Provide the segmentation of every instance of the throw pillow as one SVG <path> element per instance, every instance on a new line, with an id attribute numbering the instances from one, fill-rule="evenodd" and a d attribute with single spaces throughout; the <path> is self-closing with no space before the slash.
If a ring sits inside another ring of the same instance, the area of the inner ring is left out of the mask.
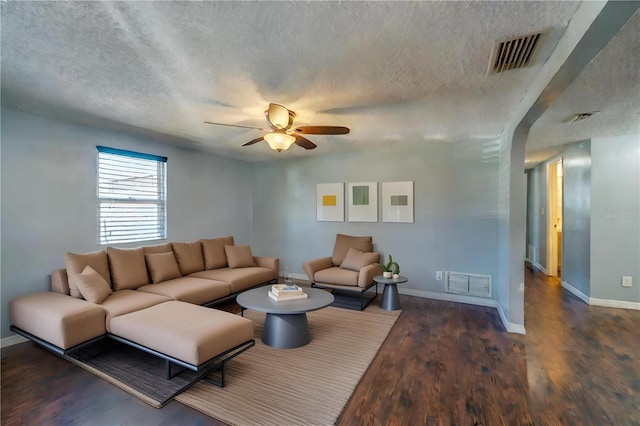
<path id="1" fill-rule="evenodd" d="M 364 252 L 373 252 L 372 236 L 351 236 L 343 234 L 337 234 L 332 257 L 332 264 L 335 266 L 341 265 L 347 253 L 349 248 L 353 247 Z"/>
<path id="2" fill-rule="evenodd" d="M 181 273 L 183 275 L 188 275 L 195 272 L 199 272 L 204 270 L 204 263 L 202 251 L 202 246 L 199 240 L 192 242 L 176 242 L 171 244 Z"/>
<path id="3" fill-rule="evenodd" d="M 379 253 L 371 252 L 364 252 L 360 250 L 350 247 L 343 261 L 340 266 L 340 268 L 351 270 L 358 272 L 364 267 L 371 264 L 379 261 Z"/>
<path id="4" fill-rule="evenodd" d="M 222 268 L 228 266 L 228 263 L 225 250 L 226 245 L 234 246 L 234 240 L 233 236 L 213 239 L 200 239 L 202 246 L 206 270 Z"/>
<path id="5" fill-rule="evenodd" d="M 114 290 L 131 289 L 135 289 L 141 286 L 149 283 L 143 249 L 141 247 L 132 249 L 127 249 L 107 247 L 107 252 L 113 286 Z"/>
<path id="6" fill-rule="evenodd" d="M 110 285 L 110 275 L 106 250 L 80 254 L 68 252 L 65 256 L 65 264 L 69 280 L 70 295 L 77 298 L 83 298 L 74 279 L 74 275 L 82 273 L 82 272 L 86 266 L 90 266 L 104 278 L 106 282 Z"/>
<path id="7" fill-rule="evenodd" d="M 249 245 L 244 246 L 226 245 L 225 247 L 225 251 L 229 267 L 230 268 L 234 268 L 251 267 L 258 266 L 255 262 Z"/>
<path id="8" fill-rule="evenodd" d="M 112 292 L 111 288 L 104 278 L 90 266 L 86 266 L 80 274 L 74 274 L 74 279 L 83 298 L 90 302 L 98 304 L 102 303 Z"/>
<path id="9" fill-rule="evenodd" d="M 180 271 L 173 252 L 166 252 L 168 253 L 145 254 L 146 262 L 153 284 L 181 277 Z"/>

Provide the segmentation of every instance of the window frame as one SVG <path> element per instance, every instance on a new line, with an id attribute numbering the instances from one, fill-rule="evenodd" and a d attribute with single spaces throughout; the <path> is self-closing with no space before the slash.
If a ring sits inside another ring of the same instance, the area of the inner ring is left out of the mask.
<path id="1" fill-rule="evenodd" d="M 167 157 L 96 145 L 97 153 L 96 191 L 97 221 L 97 239 L 99 245 L 104 245 L 161 240 L 166 240 L 167 236 Z M 123 181 L 133 181 L 140 179 L 141 183 L 128 183 L 122 184 Z M 114 173 L 121 176 L 116 179 L 107 175 Z M 131 220 L 127 222 L 123 220 L 129 213 Z M 144 179 L 150 180 L 153 185 L 142 181 Z M 114 185 L 108 190 L 107 185 Z M 155 165 L 155 175 L 153 170 Z"/>

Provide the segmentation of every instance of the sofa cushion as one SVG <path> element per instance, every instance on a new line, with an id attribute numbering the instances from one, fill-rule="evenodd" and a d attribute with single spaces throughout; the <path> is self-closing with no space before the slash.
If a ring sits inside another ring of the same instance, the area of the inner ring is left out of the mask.
<path id="1" fill-rule="evenodd" d="M 201 239 L 200 241 L 202 245 L 204 261 L 205 263 L 205 269 L 214 269 L 226 267 L 228 264 L 225 249 L 226 245 L 234 246 L 234 240 L 233 236 L 213 239 Z"/>
<path id="2" fill-rule="evenodd" d="M 162 244 L 152 245 L 148 246 L 144 246 L 143 249 L 144 254 L 152 254 L 161 253 L 172 252 L 172 247 L 171 243 L 164 243 Z"/>
<path id="3" fill-rule="evenodd" d="M 338 267 L 334 267 L 322 270 L 315 273 L 314 278 L 315 283 L 325 283 L 338 284 L 348 286 L 358 286 L 358 272 Z"/>
<path id="4" fill-rule="evenodd" d="M 125 289 L 125 290 L 116 291 L 106 298 L 100 306 L 106 311 L 105 323 L 107 331 L 110 331 L 110 323 L 112 319 L 118 316 L 145 309 L 152 306 L 170 301 L 171 299 L 161 295 L 153 294 L 136 290 Z"/>
<path id="5" fill-rule="evenodd" d="M 231 293 L 230 285 L 225 282 L 188 276 L 166 281 L 156 284 L 151 284 L 137 288 L 137 291 L 152 293 L 168 297 L 174 300 L 187 302 L 199 305 L 227 296 Z"/>
<path id="6" fill-rule="evenodd" d="M 221 268 L 203 271 L 192 274 L 189 276 L 225 282 L 230 286 L 231 293 L 236 293 L 248 289 L 257 285 L 271 281 L 275 272 L 272 269 L 263 267 L 247 267 L 245 268 Z"/>
<path id="7" fill-rule="evenodd" d="M 199 365 L 253 338 L 253 322 L 246 318 L 226 312 L 177 301 L 172 301 L 126 315 L 115 318 L 111 321 L 111 330 L 114 334 L 137 343 L 195 366 Z M 177 322 L 176 318 L 185 319 Z"/>
<path id="8" fill-rule="evenodd" d="M 225 251 L 229 268 L 234 268 L 253 267 L 257 266 L 254 259 L 249 245 L 241 246 L 229 245 L 225 245 Z"/>
<path id="9" fill-rule="evenodd" d="M 67 349 L 91 339 L 105 334 L 105 310 L 100 306 L 54 292 L 40 292 L 18 297 L 9 302 L 10 323 L 15 326 L 62 349 Z"/>
<path id="10" fill-rule="evenodd" d="M 81 274 L 73 274 L 73 278 L 83 298 L 88 301 L 97 304 L 99 304 L 109 296 L 112 292 L 111 288 L 101 275 L 94 270 L 91 266 L 86 266 Z"/>
<path id="11" fill-rule="evenodd" d="M 80 254 L 68 252 L 65 256 L 65 264 L 69 278 L 69 283 L 70 295 L 77 298 L 83 298 L 73 278 L 73 275 L 82 273 L 82 272 L 86 266 L 90 266 L 104 278 L 110 286 L 111 282 L 107 254 L 105 250 Z"/>
<path id="12" fill-rule="evenodd" d="M 340 266 L 340 268 L 347 269 L 355 271 L 359 271 L 364 267 L 373 263 L 378 262 L 379 258 L 379 254 L 375 252 L 363 252 L 360 250 L 350 247 L 343 261 Z"/>
<path id="13" fill-rule="evenodd" d="M 364 252 L 373 252 L 372 236 L 352 236 L 341 234 L 337 234 L 332 256 L 332 264 L 335 266 L 341 265 L 347 254 L 349 248 L 352 247 Z"/>
<path id="14" fill-rule="evenodd" d="M 107 253 L 110 266 L 111 279 L 115 290 L 129 289 L 133 289 L 149 283 L 143 248 L 126 249 L 110 247 L 106 248 Z"/>
<path id="15" fill-rule="evenodd" d="M 146 263 L 151 276 L 152 282 L 156 283 L 181 277 L 180 271 L 173 252 L 163 253 L 145 254 Z"/>
<path id="16" fill-rule="evenodd" d="M 194 272 L 198 272 L 204 270 L 204 262 L 202 252 L 202 244 L 198 241 L 193 242 L 176 242 L 171 244 L 181 273 L 183 275 L 187 275 Z"/>

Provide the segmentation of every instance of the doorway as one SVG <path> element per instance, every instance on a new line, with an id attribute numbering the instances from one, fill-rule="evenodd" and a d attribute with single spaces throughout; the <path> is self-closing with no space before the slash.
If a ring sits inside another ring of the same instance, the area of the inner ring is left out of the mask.
<path id="1" fill-rule="evenodd" d="M 562 276 L 562 230 L 563 208 L 563 166 L 562 159 L 548 164 L 547 171 L 548 216 L 547 231 L 547 275 L 552 276 Z"/>

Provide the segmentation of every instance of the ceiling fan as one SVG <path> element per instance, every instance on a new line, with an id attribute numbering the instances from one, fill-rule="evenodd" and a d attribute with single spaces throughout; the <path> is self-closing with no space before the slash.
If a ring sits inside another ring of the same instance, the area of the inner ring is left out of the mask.
<path id="1" fill-rule="evenodd" d="M 242 145 L 243 146 L 253 145 L 264 140 L 268 143 L 271 148 L 279 152 L 287 149 L 294 143 L 303 148 L 308 149 L 313 149 L 318 146 L 306 138 L 301 134 L 330 135 L 341 135 L 350 133 L 350 129 L 346 127 L 336 126 L 300 126 L 292 127 L 296 114 L 282 105 L 270 103 L 268 109 L 264 111 L 269 129 L 247 126 L 220 123 L 205 121 L 206 124 L 218 125 L 261 130 L 270 132 L 258 138 L 252 140 Z"/>

